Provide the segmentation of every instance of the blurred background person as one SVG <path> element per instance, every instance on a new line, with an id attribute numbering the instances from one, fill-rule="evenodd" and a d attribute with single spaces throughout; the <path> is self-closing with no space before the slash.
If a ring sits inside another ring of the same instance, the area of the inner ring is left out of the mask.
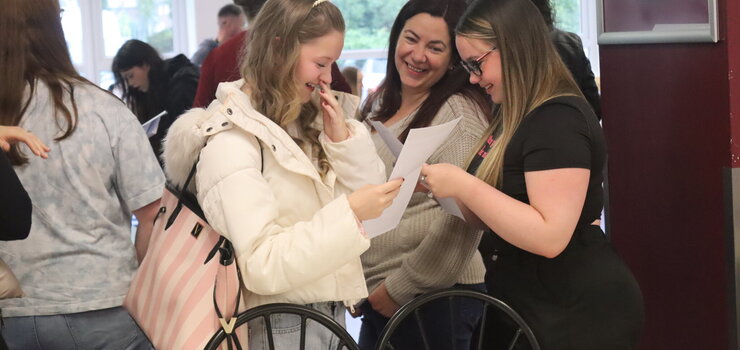
<path id="1" fill-rule="evenodd" d="M 155 49 L 150 45 L 139 40 L 132 39 L 125 42 L 113 58 L 112 69 L 115 79 L 114 88 L 121 92 L 122 99 L 137 117 L 140 123 L 144 123 L 163 112 L 168 112 L 161 117 L 157 133 L 149 138 L 153 150 L 159 160 L 161 153 L 161 142 L 169 127 L 185 110 L 190 108 L 197 88 L 199 75 L 198 68 L 191 63 L 188 58 L 181 54 L 169 59 L 163 60 Z"/>
<path id="2" fill-rule="evenodd" d="M 164 186 L 164 176 L 147 144 L 147 140 L 139 122 L 119 99 L 80 76 L 72 64 L 60 21 L 60 8 L 57 0 L 7 0 L 0 12 L 0 55 L 4 58 L 0 70 L 0 126 L 17 126 L 30 131 L 44 144 L 49 145 L 48 159 L 26 156 L 18 144 L 11 146 L 8 157 L 34 205 L 31 229 L 27 240 L 0 242 L 0 256 L 17 275 L 25 297 L 0 300 L 5 326 L 0 330 L 10 349 L 151 349 L 150 343 L 121 305 L 140 258 L 145 254 L 152 224 Z M 131 212 L 141 221 L 133 244 L 131 234 Z"/>
<path id="3" fill-rule="evenodd" d="M 361 98 L 362 94 L 363 86 L 362 82 L 363 76 L 362 72 L 356 67 L 352 66 L 347 66 L 342 69 L 341 72 L 344 77 L 349 85 L 351 89 L 351 93 Z"/>
<path id="4" fill-rule="evenodd" d="M 371 93 L 362 109 L 362 118 L 381 122 L 403 143 L 411 129 L 441 124 L 462 118 L 448 138 L 428 159 L 429 163 L 451 163 L 462 167 L 488 126 L 487 116 L 493 107 L 482 88 L 469 84 L 466 71 L 457 64 L 460 60 L 454 41 L 454 27 L 467 6 L 464 0 L 411 0 L 404 5 L 393 24 L 389 40 L 386 78 L 375 91 Z M 423 193 L 415 193 L 411 199 L 398 226 L 390 232 L 372 239 L 370 249 L 362 255 L 363 266 L 370 294 L 360 309 L 363 315 L 359 343 L 362 350 L 373 349 L 390 317 L 404 304 L 423 293 L 454 286 L 483 292 L 485 269 L 477 249 L 482 231 L 466 225 L 464 221 L 442 210 L 437 202 Z M 424 324 L 435 326 L 427 332 L 433 348 L 449 349 L 450 339 L 455 339 L 455 348 L 468 349 L 471 336 L 482 313 L 482 304 L 468 299 L 452 305 L 444 299 L 423 310 Z M 393 342 L 400 349 L 424 349 L 414 318 L 402 324 Z M 372 138 L 389 176 L 396 159 L 379 135 L 375 133 Z M 457 322 L 453 325 L 449 324 L 451 309 Z"/>
<path id="5" fill-rule="evenodd" d="M 216 97 L 216 91 L 219 83 L 235 81 L 241 78 L 239 70 L 240 60 L 244 57 L 249 40 L 248 29 L 240 33 L 230 40 L 212 50 L 202 65 L 196 94 L 193 103 L 193 107 L 207 107 Z M 234 3 L 242 7 L 250 27 L 266 0 L 234 0 Z M 332 72 L 330 86 L 332 90 L 351 93 L 351 88 L 342 75 L 335 61 L 331 66 Z"/>
<path id="6" fill-rule="evenodd" d="M 220 44 L 229 40 L 244 30 L 247 20 L 240 6 L 232 4 L 227 4 L 220 9 L 217 16 L 218 32 L 217 37 L 213 39 L 206 39 L 200 43 L 198 49 L 192 56 L 191 61 L 194 65 L 200 67 L 205 59 L 211 51 Z"/>
<path id="7" fill-rule="evenodd" d="M 550 2 L 550 0 L 531 0 L 542 15 L 550 31 L 550 36 L 555 47 L 560 57 L 570 72 L 579 88 L 586 99 L 591 106 L 598 119 L 601 120 L 601 111 L 599 90 L 589 60 L 586 56 L 583 47 L 581 39 L 577 34 L 561 30 L 554 27 L 554 16 Z"/>

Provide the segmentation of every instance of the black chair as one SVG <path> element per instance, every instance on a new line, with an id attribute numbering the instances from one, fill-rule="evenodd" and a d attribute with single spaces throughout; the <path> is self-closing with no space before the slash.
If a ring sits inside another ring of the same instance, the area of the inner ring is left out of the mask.
<path id="1" fill-rule="evenodd" d="M 268 343 L 270 350 L 275 350 L 271 321 L 270 315 L 283 314 L 299 315 L 301 319 L 300 350 L 305 350 L 306 342 L 306 328 L 307 320 L 309 319 L 321 325 L 329 330 L 340 339 L 339 344 L 336 350 L 346 349 L 353 350 L 360 350 L 352 337 L 343 327 L 330 317 L 320 312 L 305 306 L 301 305 L 282 303 L 276 303 L 259 306 L 241 313 L 237 317 L 234 329 L 252 320 L 260 318 L 264 319 Z M 222 328 L 210 339 L 204 350 L 217 350 L 224 340 L 226 335 Z"/>
<path id="2" fill-rule="evenodd" d="M 450 306 L 455 298 L 468 298 L 479 300 L 483 305 L 483 311 L 478 329 L 477 344 L 471 344 L 474 349 L 487 349 L 491 347 L 483 347 L 484 333 L 489 310 L 495 310 L 502 316 L 507 318 L 507 322 L 515 325 L 512 339 L 507 342 L 507 349 L 511 350 L 519 343 L 524 340 L 529 343 L 528 349 L 539 350 L 539 345 L 531 329 L 517 312 L 500 300 L 484 293 L 470 290 L 452 288 L 431 292 L 417 297 L 400 308 L 396 314 L 391 318 L 384 328 L 376 348 L 380 350 L 396 350 L 391 343 L 391 339 L 399 326 L 413 314 L 416 318 L 416 322 L 425 350 L 430 350 L 430 342 L 421 317 L 421 311 L 422 307 L 432 302 L 447 298 Z M 454 324 L 452 309 L 450 310 L 450 324 Z M 452 343 L 448 349 L 456 347 Z M 469 350 L 467 349 L 454 349 L 456 350 Z"/>

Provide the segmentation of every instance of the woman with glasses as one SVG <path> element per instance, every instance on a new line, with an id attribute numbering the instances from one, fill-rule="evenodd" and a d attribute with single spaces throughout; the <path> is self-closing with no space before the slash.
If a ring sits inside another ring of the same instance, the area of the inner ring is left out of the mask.
<path id="1" fill-rule="evenodd" d="M 486 283 L 489 293 L 512 306 L 532 328 L 542 349 L 630 349 L 635 346 L 643 324 L 644 314 L 641 292 L 633 276 L 607 241 L 598 223 L 603 202 L 602 172 L 606 159 L 605 139 L 597 119 L 553 47 L 544 21 L 531 1 L 511 0 L 478 0 L 471 5 L 456 28 L 456 43 L 465 67 L 470 73 L 470 82 L 483 87 L 498 107 L 491 125 L 465 170 L 450 164 L 424 165 L 422 175 L 435 196 L 456 198 L 469 223 L 488 230 L 485 234 L 493 238 L 489 245 L 481 247 L 488 269 Z M 511 329 L 500 322 L 491 322 L 484 331 L 491 342 L 484 349 L 497 349 L 503 347 L 494 340 L 512 339 L 505 336 Z"/>
<path id="2" fill-rule="evenodd" d="M 428 161 L 432 163 L 450 163 L 462 166 L 488 124 L 486 116 L 492 109 L 482 89 L 468 83 L 466 72 L 456 64 L 459 60 L 454 41 L 454 26 L 465 9 L 465 0 L 411 0 L 401 9 L 391 29 L 386 78 L 368 99 L 362 110 L 362 119 L 382 122 L 401 142 L 405 141 L 410 129 L 441 124 L 461 118 L 448 140 L 435 151 Z M 361 256 L 370 294 L 361 308 L 363 319 L 359 343 L 362 349 L 373 349 L 388 319 L 403 305 L 422 293 L 454 286 L 482 291 L 485 271 L 477 247 L 482 231 L 465 225 L 464 221 L 443 211 L 435 200 L 425 193 L 416 193 L 412 198 L 397 228 L 373 239 L 369 250 Z M 454 329 L 444 323 L 449 320 L 449 304 L 442 302 L 424 317 L 432 318 L 435 329 L 427 333 L 435 345 L 449 348 L 450 337 L 456 338 L 458 349 L 466 349 L 478 318 L 482 312 L 480 305 L 453 305 L 458 322 Z M 401 327 L 394 342 L 398 349 L 422 349 L 421 339 L 414 328 L 414 320 Z M 386 166 L 386 172 L 390 174 L 396 159 L 377 133 L 372 136 L 377 150 Z"/>

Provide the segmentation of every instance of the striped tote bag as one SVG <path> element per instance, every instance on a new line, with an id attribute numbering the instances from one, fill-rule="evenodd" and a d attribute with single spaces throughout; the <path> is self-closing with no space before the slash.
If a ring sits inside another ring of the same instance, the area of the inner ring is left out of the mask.
<path id="1" fill-rule="evenodd" d="M 227 334 L 227 341 L 223 348 L 243 349 L 241 344 L 247 347 L 247 325 L 234 329 L 236 317 L 245 304 L 241 294 L 242 281 L 230 242 L 209 226 L 194 196 L 168 185 L 164 191 L 159 212 L 155 221 L 147 253 L 134 278 L 124 302 L 124 306 L 157 349 L 162 350 L 186 350 L 203 349 L 212 336 L 222 327 Z M 195 171 L 194 165 L 183 188 L 187 189 Z"/>

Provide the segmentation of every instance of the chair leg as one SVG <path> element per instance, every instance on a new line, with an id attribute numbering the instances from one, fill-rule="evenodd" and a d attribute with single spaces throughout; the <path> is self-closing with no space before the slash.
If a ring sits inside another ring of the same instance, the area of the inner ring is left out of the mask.
<path id="1" fill-rule="evenodd" d="M 513 350 L 522 332 L 521 328 L 518 328 L 513 338 L 508 347 L 508 350 Z"/>
<path id="2" fill-rule="evenodd" d="M 482 316 L 479 328 L 478 343 L 477 350 L 483 350 L 483 342 L 485 335 L 485 330 L 488 311 L 489 304 L 485 303 L 487 304 L 484 304 Z"/>
<path id="3" fill-rule="evenodd" d="M 268 341 L 268 345 L 270 350 L 275 350 L 275 348 L 273 336 L 272 332 L 271 319 L 269 315 L 267 315 L 262 317 L 265 321 L 265 325 Z"/>

